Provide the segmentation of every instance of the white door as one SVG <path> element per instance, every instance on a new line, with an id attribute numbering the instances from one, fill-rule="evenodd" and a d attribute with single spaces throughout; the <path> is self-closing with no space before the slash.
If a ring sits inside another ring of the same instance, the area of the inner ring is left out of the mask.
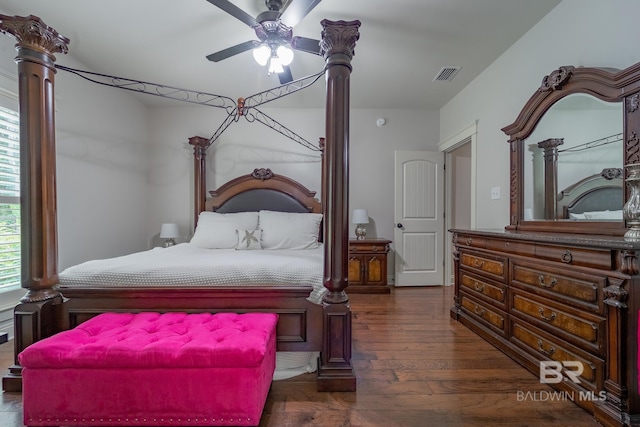
<path id="1" fill-rule="evenodd" d="M 444 281 L 444 267 L 443 263 L 444 241 L 444 154 L 440 152 L 420 151 L 395 151 L 395 230 L 394 234 L 395 250 L 395 286 L 404 286 L 442 285 Z"/>

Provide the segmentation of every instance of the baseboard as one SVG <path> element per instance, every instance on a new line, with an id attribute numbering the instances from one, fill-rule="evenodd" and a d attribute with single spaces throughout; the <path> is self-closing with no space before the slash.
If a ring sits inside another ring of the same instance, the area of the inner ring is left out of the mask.
<path id="1" fill-rule="evenodd" d="M 2 333 L 0 333 L 0 344 L 3 344 L 9 341 L 8 333 L 4 332 Z"/>

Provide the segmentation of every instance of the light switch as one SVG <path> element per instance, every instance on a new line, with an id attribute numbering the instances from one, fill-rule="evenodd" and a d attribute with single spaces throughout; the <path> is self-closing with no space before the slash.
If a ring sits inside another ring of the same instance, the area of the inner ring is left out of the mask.
<path id="1" fill-rule="evenodd" d="M 491 190 L 491 199 L 493 200 L 500 199 L 500 187 L 492 187 Z"/>

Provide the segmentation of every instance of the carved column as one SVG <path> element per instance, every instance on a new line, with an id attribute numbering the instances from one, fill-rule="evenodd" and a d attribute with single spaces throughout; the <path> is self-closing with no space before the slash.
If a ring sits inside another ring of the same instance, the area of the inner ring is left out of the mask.
<path id="1" fill-rule="evenodd" d="M 557 219 L 557 197 L 558 191 L 557 172 L 558 146 L 562 145 L 565 141 L 561 138 L 551 138 L 538 143 L 538 146 L 544 150 L 544 195 L 544 219 Z"/>
<path id="2" fill-rule="evenodd" d="M 318 372 L 318 391 L 356 391 L 356 380 L 351 361 L 351 314 L 347 295 L 344 290 L 348 284 L 348 248 L 349 172 L 348 168 L 349 150 L 349 86 L 351 70 L 351 61 L 359 34 L 360 21 L 335 21 L 323 20 L 321 49 L 327 65 L 326 74 L 326 127 L 323 175 L 326 181 L 323 188 L 324 212 L 324 286 L 329 290 L 324 299 L 324 339 Z"/>
<path id="3" fill-rule="evenodd" d="M 205 210 L 206 196 L 206 150 L 208 147 L 209 140 L 203 137 L 195 136 L 190 138 L 189 139 L 189 144 L 194 148 L 194 230 L 197 225 L 199 214 Z"/>
<path id="4" fill-rule="evenodd" d="M 22 287 L 28 291 L 14 311 L 15 329 L 15 356 L 30 344 L 56 332 L 63 321 L 58 312 L 64 297 L 53 287 L 58 283 L 57 255 L 56 168 L 54 101 L 55 53 L 68 51 L 69 40 L 35 16 L 24 17 L 0 15 L 0 32 L 14 36 L 16 40 L 20 106 L 21 218 L 21 265 Z M 21 388 L 20 368 L 17 364 L 11 368 L 9 375 L 3 378 L 3 389 L 9 391 Z"/>

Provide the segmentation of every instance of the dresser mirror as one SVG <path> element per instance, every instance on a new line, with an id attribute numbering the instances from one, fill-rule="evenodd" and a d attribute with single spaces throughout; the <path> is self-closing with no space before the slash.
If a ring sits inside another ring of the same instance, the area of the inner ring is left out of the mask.
<path id="1" fill-rule="evenodd" d="M 621 102 L 605 102 L 587 94 L 572 94 L 561 99 L 548 109 L 533 132 L 524 142 L 524 220 L 595 220 L 622 221 L 623 185 L 621 174 L 623 163 L 623 146 L 622 141 L 623 115 Z M 551 185 L 544 181 L 546 176 L 553 180 L 553 173 L 545 172 L 545 167 L 556 167 L 555 176 L 556 182 Z M 549 211 L 550 219 L 545 208 L 548 203 L 556 203 Z M 545 162 L 545 152 L 557 158 Z M 548 196 L 544 190 L 553 192 Z M 576 207 L 582 201 L 584 206 Z M 554 145 L 550 151 L 548 144 Z"/>
<path id="2" fill-rule="evenodd" d="M 621 210 L 630 192 L 624 183 L 625 165 L 640 162 L 639 151 L 640 119 L 638 115 L 638 91 L 640 87 L 640 63 L 623 70 L 564 66 L 544 77 L 540 86 L 527 102 L 514 123 L 502 129 L 509 137 L 510 149 L 510 223 L 507 229 L 529 231 L 547 231 L 586 234 L 623 235 L 626 229 Z"/>

